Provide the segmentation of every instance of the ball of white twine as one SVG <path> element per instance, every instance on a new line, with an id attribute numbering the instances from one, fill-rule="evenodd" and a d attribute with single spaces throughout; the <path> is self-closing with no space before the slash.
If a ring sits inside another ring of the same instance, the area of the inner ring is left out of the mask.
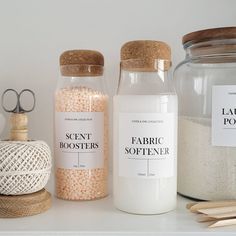
<path id="1" fill-rule="evenodd" d="M 20 141 L 0 141 L 0 194 L 9 195 L 17 195 L 33 193 L 38 191 L 45 187 L 49 179 L 51 171 L 51 154 L 49 146 L 43 141 L 28 141 L 24 142 Z"/>

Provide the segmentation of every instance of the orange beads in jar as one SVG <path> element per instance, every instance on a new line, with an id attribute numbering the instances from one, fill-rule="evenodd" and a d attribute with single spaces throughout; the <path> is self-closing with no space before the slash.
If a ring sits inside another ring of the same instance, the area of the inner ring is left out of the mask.
<path id="1" fill-rule="evenodd" d="M 91 200 L 105 197 L 108 193 L 107 189 L 108 173 L 108 96 L 105 92 L 103 77 L 103 72 L 104 60 L 102 54 L 96 51 L 84 50 L 74 50 L 64 52 L 60 58 L 60 64 L 62 77 L 59 81 L 55 96 L 55 143 L 56 175 L 56 193 L 58 198 L 69 200 Z"/>

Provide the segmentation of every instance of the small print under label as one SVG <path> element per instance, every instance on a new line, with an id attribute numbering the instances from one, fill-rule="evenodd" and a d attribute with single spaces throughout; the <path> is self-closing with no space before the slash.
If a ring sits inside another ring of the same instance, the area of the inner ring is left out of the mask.
<path id="1" fill-rule="evenodd" d="M 103 151 L 104 145 L 104 116 L 103 112 L 56 112 L 55 117 L 55 144 L 56 148 L 55 151 L 57 166 L 58 168 L 71 169 L 86 169 L 103 168 L 104 162 L 104 155 Z"/>
<path id="2" fill-rule="evenodd" d="M 212 87 L 212 146 L 223 146 L 236 147 L 236 85 L 217 85 Z"/>
<path id="3" fill-rule="evenodd" d="M 119 176 L 125 177 L 142 178 L 153 178 L 172 177 L 174 174 L 174 150 L 175 128 L 175 121 L 173 113 L 119 113 L 119 120 Z"/>

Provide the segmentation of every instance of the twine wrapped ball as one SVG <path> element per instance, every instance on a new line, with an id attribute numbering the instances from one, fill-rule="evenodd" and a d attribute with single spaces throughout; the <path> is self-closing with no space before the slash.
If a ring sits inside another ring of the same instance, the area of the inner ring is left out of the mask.
<path id="1" fill-rule="evenodd" d="M 0 194 L 7 195 L 19 195 L 33 193 L 38 191 L 44 188 L 48 181 L 50 176 L 51 168 L 51 154 L 49 146 L 43 141 L 0 141 Z"/>

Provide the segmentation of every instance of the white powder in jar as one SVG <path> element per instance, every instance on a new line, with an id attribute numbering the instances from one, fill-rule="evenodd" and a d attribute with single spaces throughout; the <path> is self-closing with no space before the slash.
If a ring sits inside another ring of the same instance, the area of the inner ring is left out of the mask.
<path id="1" fill-rule="evenodd" d="M 108 96 L 99 91 L 89 88 L 80 86 L 82 87 L 75 87 L 63 88 L 57 91 L 55 97 L 55 108 L 56 112 L 103 112 L 104 116 L 104 136 L 103 149 L 104 163 L 102 168 L 78 169 L 56 168 L 56 193 L 59 198 L 70 200 L 91 200 L 101 198 L 107 196 L 108 162 Z"/>
<path id="2" fill-rule="evenodd" d="M 211 119 L 196 118 L 188 117 L 179 117 L 178 158 L 178 192 L 186 196 L 198 199 L 207 200 L 234 199 L 236 198 L 236 147 L 217 147 L 211 145 Z"/>

